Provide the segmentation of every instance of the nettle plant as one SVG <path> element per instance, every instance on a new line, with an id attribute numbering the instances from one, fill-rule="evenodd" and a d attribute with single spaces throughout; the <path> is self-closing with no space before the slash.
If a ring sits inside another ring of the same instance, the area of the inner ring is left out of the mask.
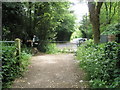
<path id="1" fill-rule="evenodd" d="M 110 24 L 107 28 L 102 34 L 105 35 L 113 35 L 120 34 L 120 23 L 116 23 L 118 24 Z"/>

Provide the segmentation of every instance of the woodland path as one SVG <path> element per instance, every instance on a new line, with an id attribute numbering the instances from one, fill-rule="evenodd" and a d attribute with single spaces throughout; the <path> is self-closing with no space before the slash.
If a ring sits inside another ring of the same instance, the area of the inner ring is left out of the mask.
<path id="1" fill-rule="evenodd" d="M 83 88 L 87 87 L 86 83 L 84 79 L 85 77 L 85 73 L 79 68 L 79 64 L 77 60 L 75 60 L 74 55 L 75 54 L 45 54 L 41 55 L 33 56 L 30 61 L 31 63 L 29 67 L 29 70 L 25 73 L 24 77 L 15 80 L 15 81 L 13 85 L 13 88 Z"/>

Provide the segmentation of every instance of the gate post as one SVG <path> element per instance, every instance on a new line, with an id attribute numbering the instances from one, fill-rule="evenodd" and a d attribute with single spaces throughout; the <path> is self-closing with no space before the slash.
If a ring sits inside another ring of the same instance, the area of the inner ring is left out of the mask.
<path id="1" fill-rule="evenodd" d="M 21 46 L 20 39 L 18 38 L 15 39 L 15 44 L 17 52 L 17 55 L 20 55 L 21 51 Z"/>

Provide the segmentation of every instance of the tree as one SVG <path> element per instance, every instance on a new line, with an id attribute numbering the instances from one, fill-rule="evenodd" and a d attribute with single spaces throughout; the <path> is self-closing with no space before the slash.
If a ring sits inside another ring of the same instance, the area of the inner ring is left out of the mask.
<path id="1" fill-rule="evenodd" d="M 54 41 L 55 41 L 56 37 L 58 37 L 59 30 L 61 33 L 62 31 L 62 36 L 65 32 L 66 35 L 67 36 L 63 38 L 70 37 L 71 32 L 74 30 L 74 20 L 75 20 L 73 15 L 72 15 L 68 9 L 69 9 L 70 3 L 68 2 L 38 2 L 32 3 L 34 2 L 15 3 L 10 3 L 6 2 L 8 3 L 3 3 L 3 31 L 4 39 L 13 40 L 16 38 L 19 38 L 23 40 L 24 41 L 30 40 L 34 37 L 32 36 L 35 35 L 39 38 L 39 50 L 44 51 L 45 51 L 45 48 L 49 42 Z"/>
<path id="2" fill-rule="evenodd" d="M 94 39 L 94 43 L 97 44 L 100 42 L 100 20 L 99 15 L 100 17 L 100 10 L 102 6 L 103 2 L 88 2 L 88 4 L 90 15 L 90 19 L 92 26 L 93 33 Z"/>
<path id="3" fill-rule="evenodd" d="M 106 29 L 110 24 L 114 24 L 119 23 L 120 19 L 119 21 L 119 9 L 120 5 L 119 7 L 119 2 L 104 2 L 104 3 L 101 9 L 100 20 L 101 29 L 101 33 L 105 31 L 106 31 Z"/>
<path id="4" fill-rule="evenodd" d="M 2 32 L 3 41 L 5 39 L 10 40 L 14 40 L 16 36 L 17 37 L 20 37 L 22 33 L 21 34 L 22 23 L 21 18 L 23 15 L 22 11 L 23 7 L 22 3 L 13 3 L 9 2 L 11 3 L 5 2 L 3 3 L 2 4 L 2 19 L 3 33 Z"/>
<path id="5" fill-rule="evenodd" d="M 81 20 L 79 30 L 81 31 L 83 39 L 84 38 L 92 38 L 92 28 L 90 22 L 90 21 L 87 15 L 84 15 L 82 21 Z"/>
<path id="6" fill-rule="evenodd" d="M 72 13 L 68 12 L 67 11 L 64 15 L 63 19 L 61 23 L 56 29 L 57 35 L 56 36 L 56 40 L 59 41 L 69 41 L 72 33 L 75 31 L 75 18 Z"/>

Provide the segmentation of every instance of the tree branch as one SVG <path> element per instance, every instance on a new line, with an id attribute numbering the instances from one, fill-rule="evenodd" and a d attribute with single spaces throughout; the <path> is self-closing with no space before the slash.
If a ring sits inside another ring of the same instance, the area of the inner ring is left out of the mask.
<path id="1" fill-rule="evenodd" d="M 102 6 L 103 2 L 97 2 L 97 9 L 96 7 L 98 14 L 100 14 L 100 9 Z"/>

